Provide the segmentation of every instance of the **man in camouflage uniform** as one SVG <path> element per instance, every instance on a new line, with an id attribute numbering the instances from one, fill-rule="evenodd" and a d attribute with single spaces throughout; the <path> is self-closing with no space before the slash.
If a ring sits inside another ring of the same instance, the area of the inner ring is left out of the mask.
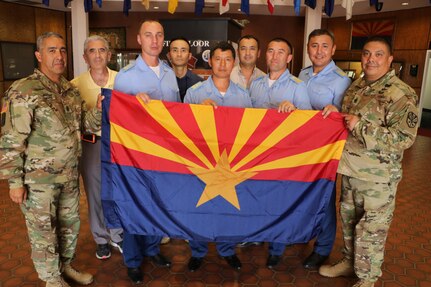
<path id="1" fill-rule="evenodd" d="M 384 248 L 388 231 L 393 215 L 397 186 L 402 176 L 401 162 L 404 150 L 410 147 L 414 142 L 418 126 L 418 120 L 417 97 L 413 89 L 399 79 L 390 68 L 393 58 L 390 44 L 385 39 L 378 37 L 372 37 L 365 42 L 361 59 L 364 76 L 353 83 L 346 92 L 343 102 L 342 111 L 345 115 L 345 124 L 350 131 L 339 166 L 338 172 L 342 174 L 341 214 L 344 243 L 344 259 L 333 265 L 320 266 L 319 273 L 324 276 L 329 277 L 347 276 L 356 274 L 359 280 L 353 287 L 372 287 L 381 275 L 381 268 L 384 258 Z"/>
<path id="2" fill-rule="evenodd" d="M 83 124 L 91 130 L 100 128 L 101 113 L 97 108 L 86 114 L 86 107 L 77 90 L 61 75 L 65 72 L 67 58 L 65 43 L 61 35 L 49 32 L 38 37 L 35 55 L 39 63 L 39 69 L 35 69 L 34 73 L 28 77 L 14 82 L 6 94 L 2 104 L 0 150 L 0 178 L 9 180 L 9 191 L 12 201 L 19 204 L 24 215 L 32 248 L 32 259 L 40 279 L 47 282 L 46 286 L 69 286 L 62 278 L 66 278 L 83 285 L 89 284 L 94 280 L 91 274 L 77 272 L 70 264 L 74 256 L 80 224 L 79 209 L 78 158 L 81 152 L 80 133 Z"/>

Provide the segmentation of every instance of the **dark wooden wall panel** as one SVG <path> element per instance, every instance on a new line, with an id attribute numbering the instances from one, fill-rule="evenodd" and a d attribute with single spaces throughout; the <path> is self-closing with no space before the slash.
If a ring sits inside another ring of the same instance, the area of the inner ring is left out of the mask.
<path id="1" fill-rule="evenodd" d="M 34 43 L 36 38 L 34 32 L 34 8 L 27 6 L 13 4 L 5 2 L 0 2 L 0 41 L 23 42 L 30 42 Z"/>
<path id="2" fill-rule="evenodd" d="M 422 84 L 422 80 L 424 71 L 424 66 L 426 55 L 426 50 L 411 51 L 409 50 L 394 50 L 394 61 L 402 62 L 404 66 L 401 74 L 401 78 L 407 83 L 414 88 L 418 88 L 420 90 Z M 418 73 L 416 77 L 410 76 L 409 71 L 411 65 L 418 65 Z"/>
<path id="3" fill-rule="evenodd" d="M 4 2 L 0 2 L 0 41 L 4 41 L 28 43 L 35 43 L 38 35 L 43 32 L 48 31 L 55 31 L 64 36 L 67 34 L 65 21 L 66 13 L 58 11 L 51 10 Z M 3 69 L 0 58 L 0 97 L 3 93 L 13 82 L 11 81 L 4 81 L 3 76 Z"/>
<path id="4" fill-rule="evenodd" d="M 327 29 L 331 30 L 334 33 L 335 37 L 335 41 L 337 48 L 337 50 L 349 50 L 350 48 L 351 23 L 351 21 L 346 21 L 345 18 L 335 18 L 331 19 L 327 19 Z"/>
<path id="5" fill-rule="evenodd" d="M 396 22 L 396 28 L 393 46 L 394 50 L 403 50 L 428 49 L 428 43 L 426 35 L 428 34 L 431 26 L 431 8 L 427 9 L 414 9 L 409 12 L 405 11 L 397 13 Z"/>
<path id="6" fill-rule="evenodd" d="M 57 11 L 45 9 L 35 9 L 35 32 L 37 36 L 45 32 L 56 32 L 63 36 L 66 42 L 66 26 L 65 13 Z"/>

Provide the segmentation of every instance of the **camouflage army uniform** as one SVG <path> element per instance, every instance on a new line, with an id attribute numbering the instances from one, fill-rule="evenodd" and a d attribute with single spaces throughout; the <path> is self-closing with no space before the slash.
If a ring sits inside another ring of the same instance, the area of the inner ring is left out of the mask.
<path id="1" fill-rule="evenodd" d="M 403 157 L 403 152 L 412 145 L 415 139 L 418 125 L 417 97 L 413 89 L 396 77 L 393 69 L 377 81 L 368 85 L 365 80 L 361 78 L 355 81 L 346 92 L 342 107 L 342 112 L 357 115 L 361 118 L 348 137 L 339 165 L 338 172 L 342 174 L 341 215 L 344 241 L 345 245 L 344 252 L 346 257 L 353 260 L 356 275 L 361 279 L 368 281 L 375 282 L 381 274 L 381 265 L 383 261 L 385 244 L 389 227 L 393 216 L 397 186 L 402 176 L 401 162 Z"/>
<path id="2" fill-rule="evenodd" d="M 21 209 L 24 214 L 32 247 L 32 258 L 36 269 L 41 279 L 47 281 L 60 275 L 60 262 L 69 264 L 74 256 L 80 224 L 78 207 L 79 203 L 78 158 L 81 152 L 80 139 L 80 132 L 83 122 L 89 130 L 100 128 L 101 113 L 95 109 L 87 113 L 82 109 L 86 109 L 78 92 L 65 78 L 61 77 L 59 85 L 53 82 L 37 69 L 28 77 L 14 82 L 6 94 L 2 104 L 0 150 L 0 178 L 9 180 L 9 188 L 27 187 L 27 200 L 21 205 Z"/>

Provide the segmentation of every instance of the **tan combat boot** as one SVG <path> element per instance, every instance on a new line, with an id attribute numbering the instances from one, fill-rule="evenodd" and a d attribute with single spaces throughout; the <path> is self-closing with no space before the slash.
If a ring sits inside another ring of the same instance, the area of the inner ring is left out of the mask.
<path id="1" fill-rule="evenodd" d="M 75 282 L 81 285 L 88 285 L 92 283 L 93 281 L 93 275 L 84 272 L 80 272 L 74 269 L 70 264 L 66 264 L 63 268 L 63 272 L 62 274 L 65 278 Z"/>
<path id="2" fill-rule="evenodd" d="M 61 276 L 59 276 L 46 282 L 46 287 L 70 287 L 70 285 L 66 282 L 65 282 Z"/>
<path id="3" fill-rule="evenodd" d="M 374 287 L 374 282 L 363 280 L 359 280 L 359 281 L 355 283 L 352 287 Z"/>
<path id="4" fill-rule="evenodd" d="M 333 278 L 333 277 L 346 276 L 350 276 L 354 275 L 353 262 L 352 260 L 345 257 L 344 258 L 333 265 L 322 265 L 319 269 L 319 274 L 323 276 Z"/>

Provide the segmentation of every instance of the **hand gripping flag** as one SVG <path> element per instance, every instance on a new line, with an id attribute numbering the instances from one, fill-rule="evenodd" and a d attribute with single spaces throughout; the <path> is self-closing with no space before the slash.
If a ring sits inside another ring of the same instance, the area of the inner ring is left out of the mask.
<path id="1" fill-rule="evenodd" d="M 289 243 L 307 242 L 317 234 L 334 186 L 336 171 L 347 133 L 339 113 L 332 113 L 329 118 L 323 119 L 320 111 L 296 111 L 289 114 L 279 113 L 275 110 L 219 107 L 164 102 L 153 100 L 146 105 L 135 97 L 104 89 L 102 139 L 102 199 L 107 225 L 111 227 L 123 227 L 128 233 L 150 235 L 167 235 L 171 237 L 208 241 L 238 242 L 243 241 L 267 241 Z"/>

